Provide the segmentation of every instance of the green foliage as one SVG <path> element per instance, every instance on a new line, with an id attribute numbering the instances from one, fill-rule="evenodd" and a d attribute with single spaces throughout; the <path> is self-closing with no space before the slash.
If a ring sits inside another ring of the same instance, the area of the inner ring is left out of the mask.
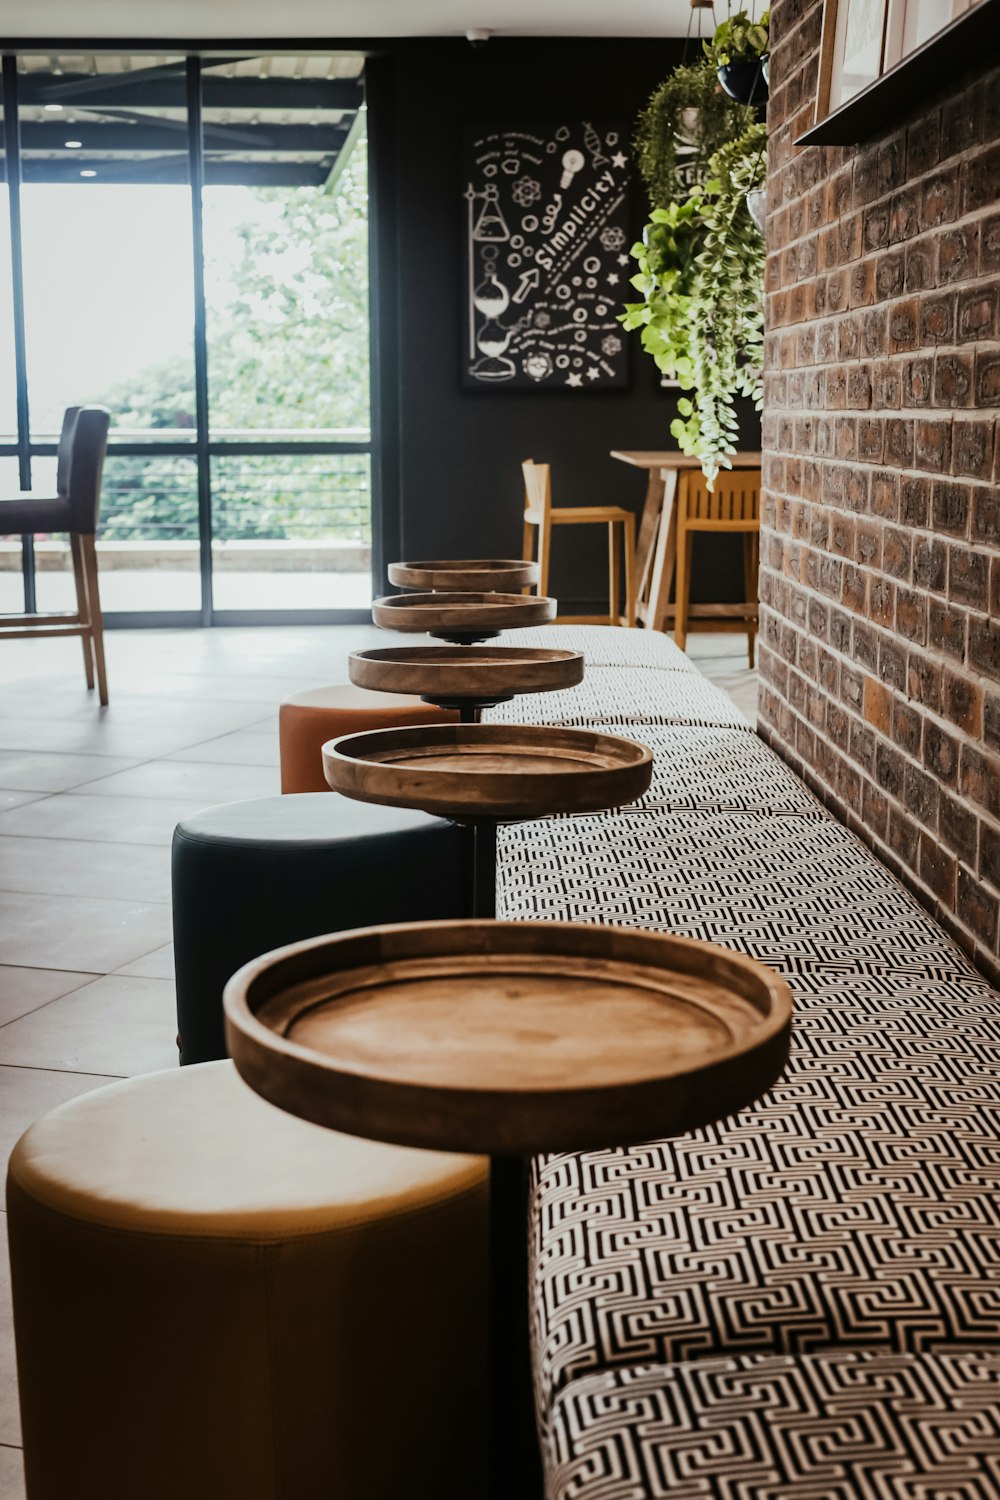
<path id="1" fill-rule="evenodd" d="M 720 90 L 713 63 L 700 59 L 694 65 L 677 67 L 654 93 L 638 120 L 634 140 L 638 164 L 654 208 L 661 208 L 679 199 L 707 176 L 709 160 L 717 149 L 747 128 L 755 116 L 752 108 L 738 103 Z"/>
<path id="2" fill-rule="evenodd" d="M 711 40 L 703 42 L 704 51 L 713 69 L 738 60 L 753 61 L 769 53 L 769 10 L 765 10 L 758 21 L 753 21 L 746 11 L 739 11 L 718 26 Z"/>
<path id="3" fill-rule="evenodd" d="M 641 270 L 631 281 L 644 300 L 627 305 L 621 320 L 627 329 L 642 329 L 642 342 L 664 374 L 677 379 L 682 389 L 694 392 L 694 398 L 682 397 L 671 432 L 684 452 L 697 457 L 710 484 L 735 451 L 738 432 L 735 397 L 750 396 L 760 408 L 763 347 L 763 304 L 764 242 L 746 207 L 746 193 L 764 183 L 766 172 L 766 126 L 755 123 L 711 157 L 711 177 L 682 203 L 654 212 L 642 243 L 632 248 Z"/>
<path id="4" fill-rule="evenodd" d="M 628 304 L 621 320 L 627 330 L 641 329 L 642 347 L 652 356 L 660 372 L 689 389 L 693 381 L 692 327 L 691 316 L 698 272 L 696 254 L 704 234 L 700 194 L 694 191 L 684 203 L 654 209 L 644 232 L 643 241 L 633 246 L 631 253 L 640 266 L 630 284 L 643 295 L 640 302 Z"/>
<path id="5" fill-rule="evenodd" d="M 746 206 L 746 193 L 762 185 L 766 174 L 766 126 L 756 123 L 742 136 L 717 152 L 712 162 L 713 177 L 706 185 L 702 208 L 705 231 L 703 247 L 697 257 L 697 274 L 691 309 L 694 402 L 684 399 L 679 405 L 680 416 L 671 424 L 671 432 L 684 452 L 698 457 L 711 483 L 721 467 L 731 467 L 730 456 L 737 450 L 738 424 L 734 400 L 740 395 L 752 398 L 759 410 L 762 406 L 764 241 Z"/>
<path id="6" fill-rule="evenodd" d="M 208 335 L 210 416 L 213 435 L 239 428 L 253 433 L 324 428 L 367 430 L 369 423 L 369 374 L 366 153 L 361 142 L 332 194 L 315 187 L 253 189 L 253 210 L 238 228 L 240 251 L 230 266 L 211 267 Z M 284 457 L 261 455 L 213 460 L 213 524 L 216 538 L 300 538 L 317 535 L 317 509 L 338 514 L 337 535 L 360 537 L 367 527 L 367 459 L 362 456 Z M 110 461 L 106 478 L 102 534 L 112 539 L 197 539 L 197 491 L 193 460 L 151 456 Z M 192 359 L 180 358 L 152 366 L 103 394 L 119 433 L 196 427 Z M 226 188 L 206 192 L 206 242 L 211 249 L 214 210 Z"/>

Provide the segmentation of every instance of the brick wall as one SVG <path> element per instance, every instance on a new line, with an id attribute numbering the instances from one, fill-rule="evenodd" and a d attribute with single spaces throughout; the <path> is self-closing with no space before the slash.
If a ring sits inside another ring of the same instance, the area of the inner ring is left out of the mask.
<path id="1" fill-rule="evenodd" d="M 812 123 L 821 17 L 820 0 L 778 0 L 772 10 L 769 197 L 761 605 L 761 731 L 937 915 L 986 972 L 997 979 L 1000 900 L 1000 420 L 1000 73 L 968 77 L 860 148 L 795 148 L 792 140 Z"/>

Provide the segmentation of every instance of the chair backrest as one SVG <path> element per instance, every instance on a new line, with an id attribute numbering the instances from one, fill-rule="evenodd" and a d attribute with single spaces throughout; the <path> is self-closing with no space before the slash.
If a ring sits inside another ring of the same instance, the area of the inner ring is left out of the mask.
<path id="1" fill-rule="evenodd" d="M 102 475 L 110 422 L 109 409 L 96 405 L 79 407 L 67 442 L 66 475 L 66 491 L 73 517 L 73 530 L 84 533 L 96 532 L 99 515 Z"/>
<path id="2" fill-rule="evenodd" d="M 722 529 L 731 524 L 759 522 L 762 475 L 759 470 L 746 470 L 721 471 L 716 478 L 713 489 L 709 490 L 704 476 L 699 470 L 684 471 L 678 490 L 678 502 L 684 508 L 687 519 L 698 521 L 700 529 L 711 529 L 713 521 Z"/>
<path id="3" fill-rule="evenodd" d="M 525 485 L 525 507 L 524 518 L 526 522 L 537 525 L 543 524 L 551 507 L 550 466 L 546 464 L 536 464 L 529 458 L 521 464 Z"/>
<path id="4" fill-rule="evenodd" d="M 61 497 L 68 498 L 69 492 L 69 475 L 72 440 L 78 414 L 81 409 L 78 405 L 65 409 L 57 453 L 56 493 Z"/>

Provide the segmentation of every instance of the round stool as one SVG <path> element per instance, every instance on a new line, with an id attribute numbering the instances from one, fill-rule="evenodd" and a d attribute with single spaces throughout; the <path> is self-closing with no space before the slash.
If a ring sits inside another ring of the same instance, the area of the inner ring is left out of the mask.
<path id="1" fill-rule="evenodd" d="M 414 696 L 377 692 L 345 684 L 296 693 L 281 704 L 279 712 L 279 742 L 282 794 L 328 790 L 323 771 L 321 748 L 328 740 L 349 733 L 416 724 L 458 721 L 457 712 L 439 709 Z"/>
<path id="2" fill-rule="evenodd" d="M 461 829 L 421 812 L 362 803 L 328 792 L 223 804 L 185 819 L 175 829 L 172 855 L 173 919 L 179 1047 L 183 1064 L 226 1058 L 222 998 L 225 983 L 245 962 L 279 946 L 328 932 L 389 923 L 466 917 L 468 913 Z"/>
<path id="3" fill-rule="evenodd" d="M 388 1500 L 415 1494 L 457 1499 L 482 1494 L 488 1174 L 481 1158 L 410 1150 L 331 1133 L 272 1108 L 244 1085 L 229 1062 L 138 1077 L 83 1095 L 42 1118 L 22 1136 L 9 1162 L 8 1201 L 15 1326 L 28 1495 L 34 1500 L 97 1496 L 104 1500 L 284 1500 L 328 1496 Z"/>

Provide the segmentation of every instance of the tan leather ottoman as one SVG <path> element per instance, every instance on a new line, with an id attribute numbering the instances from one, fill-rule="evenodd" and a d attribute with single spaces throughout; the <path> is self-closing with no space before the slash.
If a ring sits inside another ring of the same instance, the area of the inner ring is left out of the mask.
<path id="1" fill-rule="evenodd" d="M 418 724 L 458 721 L 458 712 L 439 709 L 414 696 L 376 692 L 347 683 L 294 694 L 281 704 L 279 715 L 281 791 L 286 794 L 329 790 L 323 772 L 321 746 L 329 740 L 348 733 Z"/>
<path id="2" fill-rule="evenodd" d="M 28 1496 L 33 1500 L 99 1496 L 104 1500 L 310 1500 L 315 1497 L 388 1500 L 420 1495 L 462 1500 L 482 1494 L 487 1180 L 482 1159 L 409 1150 L 331 1133 L 273 1109 L 245 1086 L 227 1061 L 125 1080 L 72 1101 L 31 1126 L 13 1151 L 8 1178 L 11 1255 Z"/>

